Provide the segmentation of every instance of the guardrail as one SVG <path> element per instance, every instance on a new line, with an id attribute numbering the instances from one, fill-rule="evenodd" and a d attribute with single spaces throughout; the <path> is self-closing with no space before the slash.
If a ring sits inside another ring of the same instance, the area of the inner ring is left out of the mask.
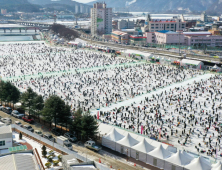
<path id="1" fill-rule="evenodd" d="M 48 140 L 40 136 L 29 131 L 25 129 L 20 127 L 20 126 L 13 124 L 11 126 L 13 131 L 20 132 L 22 132 L 23 135 L 30 139 L 34 140 L 39 143 L 46 146 L 47 147 L 52 149 L 59 153 L 63 154 L 64 155 L 72 155 L 79 160 L 83 161 L 84 162 L 88 161 L 92 161 L 94 160 L 92 160 L 81 155 L 78 152 L 70 150 L 66 148 L 65 148 L 58 144 Z M 111 170 L 108 167 L 100 163 L 94 161 L 97 168 L 101 170 Z"/>

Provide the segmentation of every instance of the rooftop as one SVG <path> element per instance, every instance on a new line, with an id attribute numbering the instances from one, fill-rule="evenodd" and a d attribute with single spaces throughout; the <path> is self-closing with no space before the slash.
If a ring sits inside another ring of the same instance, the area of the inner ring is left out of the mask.
<path id="1" fill-rule="evenodd" d="M 158 31 L 156 32 L 167 34 L 180 34 L 177 32 L 175 32 L 167 30 L 160 30 L 162 31 Z"/>
<path id="2" fill-rule="evenodd" d="M 11 126 L 3 126 L 1 127 L 0 128 L 0 139 L 7 138 L 12 138 L 12 131 Z"/>
<path id="3" fill-rule="evenodd" d="M 1 169 L 8 170 L 37 170 L 37 167 L 35 163 L 33 154 L 31 153 L 17 153 L 15 154 L 4 154 L 0 155 L 0 161 Z"/>

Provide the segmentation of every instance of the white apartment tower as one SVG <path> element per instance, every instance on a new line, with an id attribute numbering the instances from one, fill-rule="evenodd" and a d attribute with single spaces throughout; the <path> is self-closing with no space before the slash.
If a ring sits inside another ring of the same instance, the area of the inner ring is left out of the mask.
<path id="1" fill-rule="evenodd" d="M 110 34 L 112 31 L 112 8 L 106 8 L 106 3 L 97 3 L 99 2 L 95 3 L 91 9 L 91 35 L 95 35 Z"/>

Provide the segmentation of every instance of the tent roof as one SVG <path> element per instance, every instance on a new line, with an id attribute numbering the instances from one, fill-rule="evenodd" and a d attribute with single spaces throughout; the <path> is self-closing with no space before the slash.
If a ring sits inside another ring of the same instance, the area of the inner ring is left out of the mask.
<path id="1" fill-rule="evenodd" d="M 167 150 L 163 148 L 162 143 L 160 146 L 156 148 L 152 151 L 148 153 L 148 154 L 157 158 L 164 159 L 165 159 L 169 157 L 170 157 L 171 153 Z"/>
<path id="2" fill-rule="evenodd" d="M 180 152 L 182 151 L 178 151 L 178 152 L 174 154 L 170 157 L 165 160 L 167 161 L 177 165 L 183 166 L 189 164 L 194 158 L 188 154 L 184 151 Z"/>
<path id="3" fill-rule="evenodd" d="M 216 65 L 216 64 L 211 68 L 214 69 L 218 69 L 221 68 Z"/>
<path id="4" fill-rule="evenodd" d="M 195 159 L 189 164 L 185 166 L 185 168 L 193 170 L 211 170 L 211 166 L 210 162 L 209 162 L 204 158 L 200 156 L 201 157 L 199 157 Z"/>
<path id="5" fill-rule="evenodd" d="M 117 143 L 127 147 L 131 147 L 139 143 L 139 141 L 138 141 L 131 136 L 131 134 L 127 133 L 127 135 L 122 139 L 118 141 L 117 142 Z"/>
<path id="6" fill-rule="evenodd" d="M 222 170 L 222 165 L 220 163 L 220 165 L 212 168 L 212 170 Z"/>
<path id="7" fill-rule="evenodd" d="M 183 63 L 195 65 L 198 65 L 203 62 L 195 60 L 193 60 L 185 59 L 182 59 L 181 63 L 182 62 Z"/>
<path id="8" fill-rule="evenodd" d="M 141 152 L 146 153 L 147 153 L 153 150 L 155 147 L 154 147 L 148 143 L 148 142 L 144 137 L 141 142 L 140 142 L 136 145 L 131 148 Z"/>
<path id="9" fill-rule="evenodd" d="M 125 136 L 121 134 L 114 128 L 113 128 L 110 133 L 103 137 L 104 138 L 108 139 L 112 141 L 116 141 L 115 142 L 120 140 Z"/>
<path id="10" fill-rule="evenodd" d="M 212 164 L 212 168 L 215 168 L 221 165 L 221 162 L 220 161 L 216 162 L 218 163 Z"/>

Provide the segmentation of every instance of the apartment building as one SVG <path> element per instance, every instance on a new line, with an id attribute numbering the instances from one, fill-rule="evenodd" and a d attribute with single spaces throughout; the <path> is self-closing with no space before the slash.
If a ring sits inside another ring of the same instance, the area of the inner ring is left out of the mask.
<path id="1" fill-rule="evenodd" d="M 92 35 L 96 35 L 101 34 L 99 35 L 106 34 L 110 34 L 112 31 L 112 8 L 106 8 L 106 3 L 97 3 L 99 2 L 95 3 L 91 9 L 91 33 Z"/>

